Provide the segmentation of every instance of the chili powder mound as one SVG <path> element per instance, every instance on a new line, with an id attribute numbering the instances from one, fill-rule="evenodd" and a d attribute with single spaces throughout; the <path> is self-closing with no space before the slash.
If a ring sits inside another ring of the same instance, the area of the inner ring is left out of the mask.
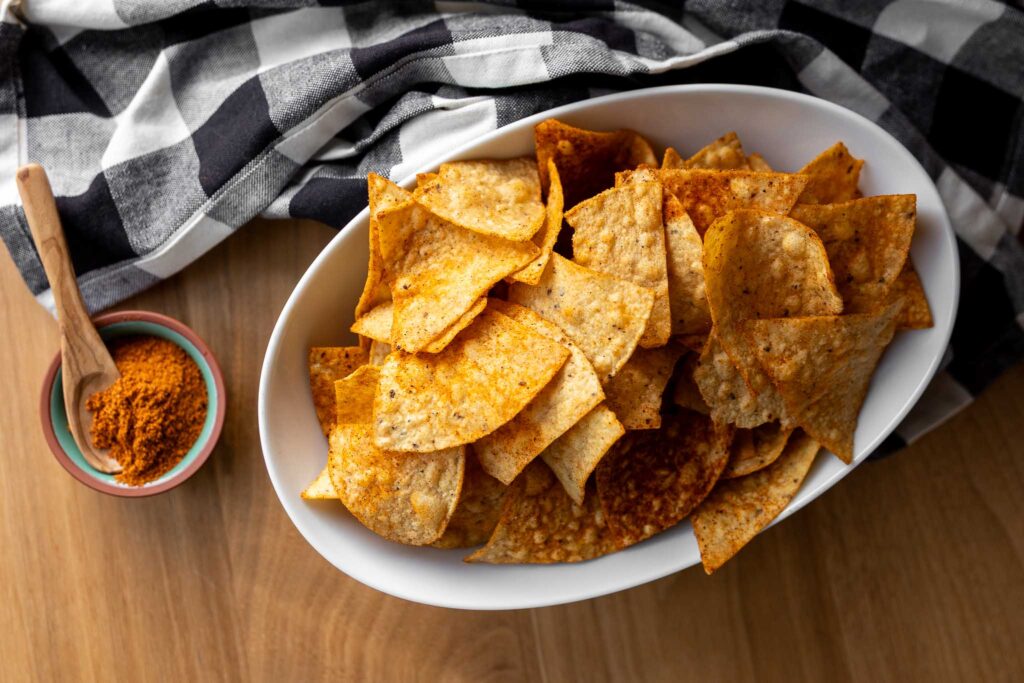
<path id="1" fill-rule="evenodd" d="M 158 478 L 179 463 L 198 438 L 206 418 L 208 405 L 206 388 L 198 366 L 183 349 L 168 340 L 152 337 L 127 337 L 115 341 L 111 346 L 111 354 L 122 376 L 112 386 L 89 397 L 86 406 L 93 415 L 91 433 L 93 446 L 108 450 L 124 469 L 116 478 L 127 485 L 140 485 Z"/>

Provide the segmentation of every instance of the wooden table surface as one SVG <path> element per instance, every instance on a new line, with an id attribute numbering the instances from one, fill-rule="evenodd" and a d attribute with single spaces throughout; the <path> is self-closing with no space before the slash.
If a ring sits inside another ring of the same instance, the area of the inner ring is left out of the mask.
<path id="1" fill-rule="evenodd" d="M 152 499 L 115 499 L 80 486 L 52 459 L 40 431 L 36 404 L 44 371 L 58 347 L 57 324 L 33 301 L 5 251 L 0 249 L 0 324 L 6 348 L 0 359 L 7 399 L 0 404 L 4 466 L 0 481 L 0 680 L 504 681 L 857 680 L 1022 680 L 1024 663 L 1024 367 L 1011 371 L 962 414 L 897 456 L 863 466 L 802 512 L 764 534 L 712 578 L 695 568 L 620 594 L 562 607 L 478 614 L 416 605 L 378 593 L 340 574 L 301 539 L 277 501 L 263 465 L 256 424 L 256 395 L 263 354 L 276 317 L 294 284 L 334 231 L 314 223 L 256 221 L 175 278 L 125 303 L 180 318 L 206 339 L 223 366 L 230 401 L 222 439 L 207 465 L 183 487 Z"/>

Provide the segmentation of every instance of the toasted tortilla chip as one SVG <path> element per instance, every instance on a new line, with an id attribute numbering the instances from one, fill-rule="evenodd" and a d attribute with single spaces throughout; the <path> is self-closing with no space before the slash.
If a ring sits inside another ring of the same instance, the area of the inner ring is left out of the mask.
<path id="1" fill-rule="evenodd" d="M 902 270 L 908 254 L 916 220 L 916 195 L 883 195 L 834 204 L 799 204 L 791 211 L 791 216 L 816 231 L 824 243 L 839 292 L 844 300 L 844 313 L 859 313 L 872 311 L 888 303 L 891 289 Z"/>
<path id="2" fill-rule="evenodd" d="M 775 461 L 783 452 L 793 430 L 792 428 L 784 428 L 777 421 L 759 426 L 753 429 L 741 429 L 736 432 L 728 465 L 722 475 L 723 480 L 747 475 L 766 467 Z"/>
<path id="3" fill-rule="evenodd" d="M 577 505 L 583 505 L 587 480 L 610 447 L 625 433 L 625 429 L 616 416 L 604 403 L 597 406 L 561 436 L 548 446 L 541 456 L 557 477 L 565 490 Z"/>
<path id="4" fill-rule="evenodd" d="M 329 469 L 326 465 L 316 478 L 300 494 L 303 499 L 308 500 L 337 500 L 338 496 L 330 479 Z"/>
<path id="5" fill-rule="evenodd" d="M 698 354 L 702 353 L 707 344 L 711 332 L 703 334 L 689 334 L 676 337 L 676 341 L 683 345 L 685 348 Z"/>
<path id="6" fill-rule="evenodd" d="M 703 253 L 703 243 L 692 221 L 674 195 L 666 194 L 664 198 L 664 223 L 667 260 L 667 274 L 672 335 L 706 334 L 710 330 L 711 320 L 706 293 L 702 259 Z"/>
<path id="7" fill-rule="evenodd" d="M 373 340 L 370 345 L 368 363 L 377 366 L 382 365 L 387 356 L 391 351 L 390 344 Z"/>
<path id="8" fill-rule="evenodd" d="M 667 344 L 671 330 L 666 259 L 665 231 L 662 219 L 662 191 L 660 182 L 631 182 L 625 185 L 609 189 L 577 205 L 565 215 L 566 222 L 573 227 L 573 253 L 575 262 L 593 270 L 625 279 L 652 290 L 655 295 L 654 306 L 639 344 L 646 349 Z"/>
<path id="9" fill-rule="evenodd" d="M 636 167 L 642 164 L 657 166 L 657 160 L 649 143 L 636 132 L 629 130 L 602 132 L 580 129 L 549 118 L 535 127 L 536 154 L 542 187 L 548 189 L 548 161 L 553 159 L 561 176 L 566 206 L 571 206 L 608 188 L 613 185 L 615 172 Z"/>
<path id="10" fill-rule="evenodd" d="M 912 262 L 908 259 L 889 293 L 889 300 L 893 302 L 903 300 L 903 308 L 897 318 L 897 329 L 923 329 L 932 327 L 934 323 L 928 302 L 920 279 L 913 266 Z"/>
<path id="11" fill-rule="evenodd" d="M 475 457 L 467 453 L 462 488 L 457 506 L 442 536 L 431 544 L 433 547 L 446 549 L 472 547 L 485 543 L 491 535 L 499 520 L 502 500 L 507 487 L 489 475 L 484 471 Z"/>
<path id="12" fill-rule="evenodd" d="M 754 153 L 747 157 L 747 164 L 750 170 L 757 172 L 773 172 L 774 170 L 764 159 L 760 154 Z"/>
<path id="13" fill-rule="evenodd" d="M 563 222 L 564 199 L 560 177 L 553 160 L 548 160 L 548 184 L 544 223 L 540 231 L 533 236 L 532 241 L 540 249 L 540 253 L 525 267 L 511 276 L 510 280 L 536 285 L 542 275 L 557 241 Z"/>
<path id="14" fill-rule="evenodd" d="M 730 132 L 705 146 L 685 162 L 685 168 L 726 170 L 745 170 L 749 168 L 741 143 L 735 132 Z"/>
<path id="15" fill-rule="evenodd" d="M 391 353 L 381 368 L 381 380 L 374 405 L 375 443 L 379 448 L 396 451 L 429 452 L 473 442 L 491 433 L 517 415 L 548 383 L 565 363 L 571 353 L 564 346 L 496 311 L 486 310 L 439 354 L 409 354 L 397 351 Z"/>
<path id="16" fill-rule="evenodd" d="M 515 283 L 509 287 L 509 300 L 531 309 L 563 329 L 588 358 L 603 383 L 612 377 L 626 362 L 637 346 L 653 307 L 654 293 L 648 289 L 622 279 L 597 272 L 571 262 L 553 252 L 549 265 L 536 287 Z"/>
<path id="17" fill-rule="evenodd" d="M 731 171 L 697 170 L 662 170 L 662 180 L 665 192 L 675 195 L 693 222 L 699 234 L 703 236 L 714 220 L 735 209 L 758 209 L 763 211 L 786 214 L 791 210 L 807 182 L 806 176 L 780 173 L 760 173 L 738 170 Z"/>
<path id="18" fill-rule="evenodd" d="M 676 405 L 706 415 L 710 415 L 710 409 L 700 392 L 694 379 L 694 372 L 697 366 L 699 354 L 689 353 L 680 364 L 680 368 L 676 375 L 676 381 L 673 391 L 672 400 Z"/>
<path id="19" fill-rule="evenodd" d="M 451 448 L 435 452 L 414 454 L 388 452 L 375 448 L 372 424 L 343 424 L 334 426 L 330 438 L 329 469 L 331 480 L 343 504 L 363 525 L 384 538 L 411 545 L 427 545 L 441 537 L 456 507 L 463 479 L 465 456 L 465 447 Z"/>
<path id="20" fill-rule="evenodd" d="M 308 362 L 312 395 L 317 416 L 325 436 L 329 436 L 330 432 L 336 420 L 334 382 L 347 376 L 368 361 L 367 351 L 359 347 L 312 347 L 309 352 Z"/>
<path id="21" fill-rule="evenodd" d="M 431 341 L 423 350 L 429 353 L 438 353 L 448 346 L 456 337 L 459 333 L 471 324 L 480 313 L 484 310 L 487 305 L 488 301 L 487 297 L 481 297 L 464 313 L 437 338 Z"/>
<path id="22" fill-rule="evenodd" d="M 523 267 L 537 255 L 537 249 L 531 242 L 514 242 L 461 228 L 435 215 L 413 202 L 378 214 L 381 254 L 394 300 L 394 313 L 391 342 L 395 348 L 412 353 L 422 350 L 471 309 L 493 284 Z"/>
<path id="23" fill-rule="evenodd" d="M 541 227 L 546 213 L 541 201 L 540 180 L 535 160 L 531 157 L 518 159 L 461 161 L 442 164 L 436 177 L 421 180 L 413 196 L 437 215 L 463 228 L 513 241 L 529 240 Z"/>
<path id="24" fill-rule="evenodd" d="M 741 428 L 751 428 L 779 418 L 779 413 L 784 410 L 780 397 L 765 390 L 765 398 L 759 404 L 758 397 L 751 391 L 736 364 L 723 348 L 716 333 L 712 332 L 692 374 L 700 394 L 715 420 L 725 424 L 731 424 Z"/>
<path id="25" fill-rule="evenodd" d="M 349 331 L 378 342 L 390 343 L 394 308 L 394 302 L 389 300 L 375 306 L 355 321 Z"/>
<path id="26" fill-rule="evenodd" d="M 823 152 L 799 171 L 800 174 L 805 174 L 810 178 L 797 203 L 812 204 L 828 204 L 848 201 L 858 196 L 859 175 L 864 162 L 853 157 L 842 142 L 838 142 Z"/>
<path id="27" fill-rule="evenodd" d="M 599 378 L 585 355 L 558 326 L 544 319 L 533 311 L 517 304 L 495 300 L 490 304 L 493 309 L 566 348 L 570 353 L 569 358 L 546 386 L 511 420 L 475 443 L 474 449 L 485 471 L 503 483 L 510 484 L 524 467 L 604 399 L 604 393 Z"/>
<path id="28" fill-rule="evenodd" d="M 542 462 L 536 461 L 528 466 L 509 488 L 504 498 L 500 520 L 486 545 L 466 558 L 466 562 L 478 562 L 498 564 L 576 562 L 595 558 L 616 551 L 616 546 L 605 522 L 596 495 L 587 495 L 583 506 L 575 504 L 549 469 Z"/>
<path id="29" fill-rule="evenodd" d="M 619 440 L 601 462 L 596 471 L 597 492 L 607 523 L 620 547 L 629 546 L 670 528 L 686 517 L 711 491 L 728 462 L 732 429 L 714 424 L 710 418 L 691 411 L 682 411 L 666 418 L 660 430 L 631 432 Z"/>
<path id="30" fill-rule="evenodd" d="M 627 430 L 656 429 L 661 426 L 661 413 L 662 397 L 676 362 L 685 349 L 673 344 L 655 349 L 637 349 L 629 360 L 605 386 L 607 403 Z"/>
<path id="31" fill-rule="evenodd" d="M 428 172 L 424 173 L 417 173 L 417 189 L 424 186 L 431 184 L 438 177 L 438 173 L 434 172 Z"/>
<path id="32" fill-rule="evenodd" d="M 878 312 L 835 317 L 830 316 L 749 321 L 745 329 L 755 343 L 758 360 L 777 388 L 792 419 L 817 441 L 832 451 L 848 465 L 854 458 L 854 434 L 859 412 L 878 361 L 893 335 L 900 304 L 894 304 Z"/>
<path id="33" fill-rule="evenodd" d="M 391 292 L 384 280 L 384 266 L 380 252 L 379 228 L 376 216 L 383 211 L 391 209 L 401 204 L 412 201 L 412 194 L 388 180 L 374 173 L 370 173 L 367 178 L 369 201 L 369 259 L 366 282 L 355 310 L 355 318 L 359 318 L 375 307 L 391 298 Z"/>
<path id="34" fill-rule="evenodd" d="M 685 168 L 685 161 L 673 147 L 668 147 L 665 151 L 661 166 L 662 169 L 680 169 Z"/>
<path id="35" fill-rule="evenodd" d="M 821 446 L 803 433 L 796 433 L 791 438 L 783 454 L 772 465 L 747 476 L 720 482 L 711 494 L 693 513 L 691 518 L 705 571 L 709 575 L 719 568 L 781 513 L 797 493 Z"/>
<path id="36" fill-rule="evenodd" d="M 372 408 L 379 381 L 380 370 L 378 366 L 372 365 L 363 365 L 346 377 L 335 381 L 334 385 L 336 401 L 336 424 L 367 423 L 372 422 Z"/>

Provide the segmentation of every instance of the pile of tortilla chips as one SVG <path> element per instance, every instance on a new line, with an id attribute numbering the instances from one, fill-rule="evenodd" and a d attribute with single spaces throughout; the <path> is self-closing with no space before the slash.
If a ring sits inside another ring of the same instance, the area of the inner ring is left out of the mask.
<path id="1" fill-rule="evenodd" d="M 539 563 L 582 561 L 620 550 L 691 518 L 706 571 L 713 572 L 772 521 L 794 497 L 822 446 L 851 463 L 857 418 L 877 362 L 896 330 L 931 326 L 929 306 L 908 255 L 916 220 L 914 195 L 861 196 L 857 184 L 862 165 L 840 141 L 795 173 L 778 172 L 729 133 L 686 158 L 669 147 L 659 168 L 651 144 L 634 131 L 594 132 L 549 120 L 536 127 L 536 158 L 458 161 L 422 175 L 411 193 L 372 173 L 369 179 L 369 267 L 351 330 L 360 336 L 359 347 L 313 347 L 309 361 L 314 403 L 329 445 L 327 466 L 302 494 L 304 498 L 339 500 L 366 527 L 391 541 L 442 548 L 477 547 L 468 562 Z"/>

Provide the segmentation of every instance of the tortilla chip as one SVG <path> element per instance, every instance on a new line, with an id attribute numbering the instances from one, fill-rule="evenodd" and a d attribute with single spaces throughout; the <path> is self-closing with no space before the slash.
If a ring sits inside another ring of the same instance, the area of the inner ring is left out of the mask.
<path id="1" fill-rule="evenodd" d="M 680 169 L 685 168 L 685 161 L 673 147 L 668 147 L 665 151 L 661 166 L 662 169 Z"/>
<path id="2" fill-rule="evenodd" d="M 783 409 L 780 398 L 773 392 L 770 396 L 765 389 L 766 398 L 759 404 L 758 397 L 751 391 L 736 364 L 723 348 L 716 333 L 714 331 L 700 356 L 693 374 L 694 380 L 704 401 L 709 408 L 715 421 L 743 428 L 751 428 L 778 418 Z"/>
<path id="3" fill-rule="evenodd" d="M 664 426 L 660 430 L 629 432 L 616 443 L 601 462 L 596 471 L 597 492 L 607 523 L 620 548 L 632 545 L 672 527 L 686 517 L 711 491 L 728 462 L 732 429 L 714 424 L 710 418 L 691 411 L 682 411 L 666 417 Z"/>
<path id="4" fill-rule="evenodd" d="M 391 299 L 391 292 L 384 280 L 384 266 L 380 252 L 379 227 L 376 216 L 385 210 L 389 210 L 401 204 L 412 201 L 412 194 L 386 179 L 374 173 L 369 173 L 367 177 L 369 202 L 369 260 L 365 284 L 355 310 L 355 318 L 359 318 L 376 306 Z"/>
<path id="5" fill-rule="evenodd" d="M 774 170 L 764 159 L 760 154 L 755 153 L 747 157 L 747 165 L 752 171 L 759 172 L 773 172 Z"/>
<path id="6" fill-rule="evenodd" d="M 475 443 L 474 449 L 485 471 L 503 483 L 510 484 L 524 467 L 604 399 L 604 394 L 598 376 L 584 354 L 558 326 L 542 318 L 532 310 L 512 303 L 495 300 L 490 304 L 493 309 L 569 350 L 570 357 L 546 386 L 511 420 Z"/>
<path id="7" fill-rule="evenodd" d="M 406 204 L 378 215 L 381 254 L 394 301 L 394 314 L 391 343 L 395 348 L 412 353 L 422 350 L 475 305 L 495 283 L 526 265 L 537 255 L 537 249 L 531 242 L 515 242 L 463 229 L 433 214 L 416 203 Z"/>
<path id="8" fill-rule="evenodd" d="M 372 408 L 379 381 L 380 370 L 378 366 L 365 364 L 346 377 L 335 381 L 334 386 L 336 401 L 336 424 L 368 423 L 372 422 Z"/>
<path id="9" fill-rule="evenodd" d="M 560 177 L 553 161 L 548 160 L 548 176 L 549 180 L 544 224 L 540 231 L 533 236 L 533 243 L 540 249 L 540 253 L 525 267 L 511 276 L 510 280 L 536 285 L 542 275 L 557 241 L 563 221 L 564 200 Z"/>
<path id="10" fill-rule="evenodd" d="M 390 343 L 394 308 L 394 302 L 389 300 L 375 306 L 355 321 L 349 331 L 378 342 Z"/>
<path id="11" fill-rule="evenodd" d="M 637 349 L 629 360 L 605 386 L 607 403 L 627 430 L 658 429 L 661 425 L 661 413 L 662 397 L 676 362 L 684 350 L 681 346 L 669 345 L 655 349 Z"/>
<path id="12" fill-rule="evenodd" d="M 442 164 L 436 177 L 421 181 L 413 196 L 437 215 L 463 228 L 513 241 L 529 240 L 541 227 L 546 213 L 541 199 L 540 181 L 535 160 L 531 157 L 518 159 L 459 161 Z"/>
<path id="13" fill-rule="evenodd" d="M 444 549 L 472 547 L 485 543 L 491 535 L 499 520 L 502 500 L 507 487 L 484 472 L 476 458 L 467 454 L 463 482 L 458 504 L 442 536 L 430 545 Z"/>
<path id="14" fill-rule="evenodd" d="M 916 215 L 916 195 L 886 195 L 859 199 L 837 204 L 805 204 L 795 206 L 790 215 L 816 231 L 825 246 L 838 290 L 844 300 L 844 313 L 859 313 L 872 311 L 888 303 L 890 290 L 900 274 L 906 261 L 915 227 Z"/>
<path id="15" fill-rule="evenodd" d="M 561 176 L 566 206 L 572 206 L 612 186 L 616 171 L 634 168 L 642 164 L 657 166 L 657 160 L 649 143 L 636 132 L 629 130 L 602 132 L 579 129 L 553 119 L 549 119 L 535 126 L 535 140 L 537 161 L 542 187 L 547 190 L 549 184 L 548 161 L 553 159 Z"/>
<path id="16" fill-rule="evenodd" d="M 832 451 L 848 465 L 854 458 L 854 433 L 860 410 L 879 359 L 892 338 L 900 305 L 896 304 L 875 313 L 820 317 L 756 320 L 747 323 L 746 329 L 755 345 L 758 360 L 777 388 L 793 420 L 813 438 Z"/>
<path id="17" fill-rule="evenodd" d="M 438 173 L 434 172 L 426 172 L 424 173 L 417 173 L 417 189 L 433 183 L 438 176 Z"/>
<path id="18" fill-rule="evenodd" d="M 370 343 L 368 362 L 371 365 L 377 366 L 382 365 L 387 356 L 391 351 L 390 344 L 381 342 L 375 340 Z"/>
<path id="19" fill-rule="evenodd" d="M 741 429 L 737 431 L 728 465 L 722 475 L 722 479 L 730 479 L 750 474 L 770 465 L 782 454 L 793 430 L 792 428 L 784 428 L 777 421 L 759 426 L 753 429 Z"/>
<path id="20" fill-rule="evenodd" d="M 923 329 L 932 327 L 934 323 L 928 302 L 920 279 L 912 263 L 908 258 L 889 293 L 889 300 L 893 302 L 903 299 L 903 307 L 897 318 L 897 329 Z"/>
<path id="21" fill-rule="evenodd" d="M 597 406 L 561 436 L 548 446 L 541 456 L 557 477 L 565 490 L 577 505 L 583 505 L 587 480 L 610 447 L 625 433 L 625 429 L 616 416 L 604 403 Z"/>
<path id="22" fill-rule="evenodd" d="M 316 413 L 324 435 L 328 437 L 336 419 L 334 382 L 349 375 L 359 367 L 367 363 L 368 359 L 367 351 L 359 347 L 312 347 L 309 352 L 308 360 L 311 389 Z"/>
<path id="23" fill-rule="evenodd" d="M 329 470 L 326 465 L 316 478 L 300 493 L 302 499 L 309 500 L 337 500 L 338 496 L 330 479 Z"/>
<path id="24" fill-rule="evenodd" d="M 789 213 L 807 182 L 806 176 L 780 173 L 760 173 L 738 170 L 731 171 L 695 170 L 662 170 L 662 180 L 665 192 L 675 195 L 693 222 L 699 234 L 703 236 L 714 220 L 735 209 L 747 208 L 783 214 Z"/>
<path id="25" fill-rule="evenodd" d="M 577 205 L 565 215 L 566 222 L 573 227 L 573 261 L 590 269 L 625 279 L 652 290 L 655 295 L 654 306 L 639 344 L 646 348 L 664 345 L 668 340 L 671 330 L 666 259 L 665 232 L 662 220 L 662 190 L 659 182 L 632 182 L 608 190 Z"/>
<path id="26" fill-rule="evenodd" d="M 686 349 L 698 354 L 702 353 L 707 344 L 711 332 L 703 334 L 690 334 L 677 336 L 676 341 L 683 345 Z"/>
<path id="27" fill-rule="evenodd" d="M 509 287 L 509 300 L 531 309 L 563 329 L 584 353 L 604 383 L 621 368 L 632 354 L 645 328 L 653 307 L 654 292 L 622 279 L 597 272 L 571 262 L 553 252 L 549 265 L 537 286 L 532 287 L 517 282 Z"/>
<path id="28" fill-rule="evenodd" d="M 838 142 L 823 152 L 799 171 L 800 174 L 805 174 L 810 178 L 797 203 L 812 204 L 828 204 L 848 201 L 858 196 L 859 175 L 864 162 L 853 157 L 842 142 Z"/>
<path id="29" fill-rule="evenodd" d="M 528 466 L 509 488 L 504 499 L 499 523 L 485 546 L 466 558 L 465 562 L 479 562 L 499 564 L 577 562 L 595 558 L 616 551 L 616 545 L 605 522 L 596 495 L 587 495 L 583 506 L 575 504 L 548 468 L 541 462 L 535 461 Z"/>
<path id="30" fill-rule="evenodd" d="M 428 343 L 423 350 L 429 353 L 438 353 L 448 346 L 462 330 L 469 326 L 484 309 L 487 305 L 488 301 L 487 297 L 481 297 L 464 313 L 437 338 Z"/>
<path id="31" fill-rule="evenodd" d="M 711 320 L 706 293 L 702 259 L 703 251 L 702 240 L 689 216 L 674 195 L 666 194 L 664 198 L 664 221 L 667 264 L 668 293 L 671 318 L 671 335 L 705 334 L 710 330 Z"/>
<path id="32" fill-rule="evenodd" d="M 565 347 L 496 311 L 486 310 L 440 353 L 415 355 L 394 350 L 381 367 L 381 381 L 374 405 L 375 441 L 378 448 L 396 451 L 429 452 L 473 442 L 494 431 L 517 415 L 548 383 L 565 363 L 571 352 Z"/>
<path id="33" fill-rule="evenodd" d="M 680 370 L 676 374 L 676 382 L 673 392 L 672 401 L 679 406 L 706 415 L 710 415 L 710 410 L 694 380 L 694 372 L 697 366 L 698 355 L 690 352 L 680 364 Z"/>
<path id="34" fill-rule="evenodd" d="M 701 169 L 734 170 L 745 170 L 749 168 L 741 143 L 735 132 L 729 132 L 720 138 L 705 146 L 685 162 L 684 168 Z"/>
<path id="35" fill-rule="evenodd" d="M 719 568 L 781 513 L 797 493 L 820 447 L 809 437 L 801 432 L 793 435 L 783 454 L 772 465 L 747 476 L 720 482 L 711 494 L 693 513 L 691 518 L 705 571 L 709 575 Z"/>
<path id="36" fill-rule="evenodd" d="M 440 538 L 455 510 L 463 480 L 465 456 L 465 447 L 451 448 L 430 453 L 411 454 L 382 451 L 374 446 L 373 424 L 343 424 L 334 426 L 330 438 L 329 467 L 331 480 L 343 504 L 368 529 L 387 539 L 411 545 L 426 545 Z"/>

